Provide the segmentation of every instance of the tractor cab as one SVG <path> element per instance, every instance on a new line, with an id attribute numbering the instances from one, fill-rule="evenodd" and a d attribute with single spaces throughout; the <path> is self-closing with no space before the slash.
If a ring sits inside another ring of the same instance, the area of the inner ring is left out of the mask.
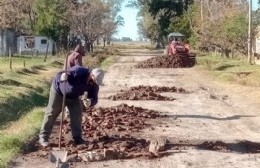
<path id="1" fill-rule="evenodd" d="M 183 34 L 176 32 L 172 33 L 171 32 L 168 36 L 167 54 L 169 56 L 173 56 L 177 54 L 188 54 L 190 50 L 190 49 L 189 45 L 184 43 L 183 40 L 185 36 Z"/>
<path id="2" fill-rule="evenodd" d="M 174 41 L 174 42 L 179 43 L 181 43 L 183 40 L 185 36 L 182 34 L 178 32 L 172 32 L 174 33 L 170 33 L 168 36 L 168 44 L 169 44 Z"/>

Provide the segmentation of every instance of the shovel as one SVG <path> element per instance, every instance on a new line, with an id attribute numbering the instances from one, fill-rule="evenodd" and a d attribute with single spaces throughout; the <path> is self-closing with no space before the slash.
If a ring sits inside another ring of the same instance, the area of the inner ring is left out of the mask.
<path id="1" fill-rule="evenodd" d="M 53 151 L 55 150 L 51 151 L 50 160 L 51 162 L 55 164 L 55 168 L 67 168 L 69 167 L 67 163 L 66 165 L 67 157 L 67 151 L 63 150 L 65 151 L 58 150 L 60 151 Z"/>
<path id="2" fill-rule="evenodd" d="M 59 138 L 58 149 L 53 149 L 51 152 L 50 157 L 50 161 L 56 165 L 55 168 L 64 168 L 68 167 L 68 165 L 63 163 L 66 163 L 67 159 L 67 153 L 68 153 L 64 148 L 62 151 L 61 146 L 62 130 L 64 117 L 65 109 L 66 94 L 63 94 L 62 109 L 61 115 L 61 119 L 59 129 Z M 65 69 L 65 74 L 64 93 L 66 93 L 67 75 L 67 68 L 68 58 L 68 54 L 66 54 Z"/>

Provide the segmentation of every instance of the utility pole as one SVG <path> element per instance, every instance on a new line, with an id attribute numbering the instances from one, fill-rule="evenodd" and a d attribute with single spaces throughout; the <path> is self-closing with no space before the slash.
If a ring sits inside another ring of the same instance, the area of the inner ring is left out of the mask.
<path id="1" fill-rule="evenodd" d="M 203 3 L 204 5 L 203 0 L 200 0 L 201 6 L 201 20 L 203 25 L 204 17 L 203 12 L 204 14 L 203 9 Z"/>
<path id="2" fill-rule="evenodd" d="M 249 13 L 248 15 L 249 19 L 248 17 L 249 22 L 248 29 L 248 63 L 251 64 L 255 61 L 253 61 L 252 52 L 252 0 L 249 0 Z"/>

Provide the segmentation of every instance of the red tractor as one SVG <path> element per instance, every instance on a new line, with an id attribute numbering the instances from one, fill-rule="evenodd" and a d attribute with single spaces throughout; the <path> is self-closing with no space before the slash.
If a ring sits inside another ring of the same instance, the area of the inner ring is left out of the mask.
<path id="1" fill-rule="evenodd" d="M 189 66 L 194 66 L 196 61 L 196 55 L 195 53 L 191 53 L 189 44 L 182 42 L 184 35 L 180 33 L 176 32 L 172 33 L 171 32 L 168 36 L 168 44 L 166 50 L 167 57 L 168 56 L 172 56 L 178 58 L 182 60 L 188 61 Z"/>

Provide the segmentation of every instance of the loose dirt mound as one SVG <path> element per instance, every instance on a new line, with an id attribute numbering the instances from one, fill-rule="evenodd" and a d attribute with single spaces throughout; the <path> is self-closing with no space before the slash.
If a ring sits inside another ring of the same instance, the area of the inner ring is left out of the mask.
<path id="1" fill-rule="evenodd" d="M 144 61 L 139 63 L 133 67 L 138 68 L 180 68 L 191 67 L 195 65 L 195 59 L 187 56 L 174 56 L 176 57 L 170 56 L 158 56 Z"/>
<path id="2" fill-rule="evenodd" d="M 185 93 L 189 93 L 189 92 L 182 88 L 170 87 L 166 87 L 150 86 L 146 86 L 138 85 L 140 86 L 132 87 L 128 90 L 123 90 L 119 91 L 122 92 L 115 95 L 110 96 L 107 98 L 115 101 L 116 100 L 152 100 L 167 101 L 171 101 L 175 100 L 175 98 L 171 98 L 159 95 L 159 94 L 156 93 L 169 92 Z"/>
<path id="3" fill-rule="evenodd" d="M 129 106 L 125 104 L 122 104 L 117 106 L 108 108 L 87 109 L 83 117 L 83 135 L 86 137 L 93 137 L 98 139 L 102 136 L 112 135 L 119 132 L 124 132 L 128 134 L 132 132 L 137 132 L 146 127 L 145 120 L 150 119 L 154 119 L 160 116 L 159 112 L 152 110 L 144 109 L 140 107 Z M 66 120 L 67 124 L 64 131 L 67 133 L 70 132 L 69 118 Z"/>
<path id="4" fill-rule="evenodd" d="M 87 144 L 81 145 L 76 146 L 73 142 L 71 135 L 71 131 L 69 118 L 64 120 L 63 137 L 61 145 L 67 149 L 69 157 L 70 156 L 76 155 L 77 161 L 81 161 L 77 154 L 83 153 L 89 151 L 93 151 L 101 153 L 104 153 L 104 149 L 109 149 L 114 151 L 115 158 L 124 158 L 147 157 L 149 158 L 155 156 L 148 151 L 149 146 L 149 142 L 144 139 L 138 139 L 129 135 L 133 132 L 137 132 L 144 128 L 149 126 L 144 122 L 148 119 L 154 119 L 160 116 L 158 112 L 152 110 L 144 109 L 140 107 L 129 106 L 125 104 L 122 104 L 117 106 L 108 108 L 87 109 L 83 116 L 83 137 L 87 142 Z M 47 157 L 48 153 L 50 152 L 51 148 L 45 149 L 41 147 L 37 144 L 30 145 L 29 152 L 35 151 L 33 155 L 40 157 Z M 58 127 L 55 127 L 51 136 L 50 141 L 51 142 L 50 147 L 58 147 Z"/>
<path id="5" fill-rule="evenodd" d="M 138 85 L 140 86 L 131 87 L 130 90 L 133 91 L 137 90 L 138 91 L 154 92 L 160 93 L 165 92 L 171 92 L 182 93 L 186 94 L 184 93 L 188 93 L 190 92 L 182 88 L 178 88 L 173 86 L 174 87 L 169 87 L 161 86 L 163 87 L 155 86 L 148 86 Z"/>

